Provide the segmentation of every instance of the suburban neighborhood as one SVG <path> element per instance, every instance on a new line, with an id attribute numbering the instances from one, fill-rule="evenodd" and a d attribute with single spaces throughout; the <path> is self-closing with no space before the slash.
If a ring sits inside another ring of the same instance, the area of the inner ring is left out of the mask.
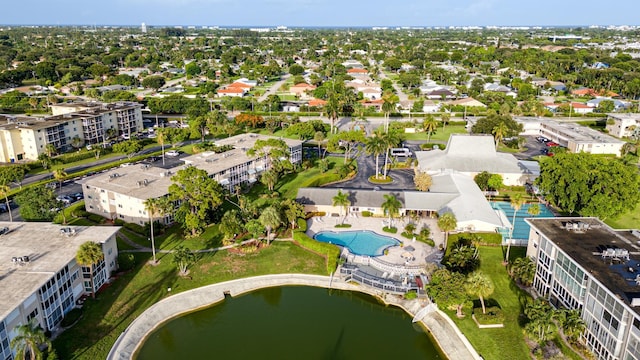
<path id="1" fill-rule="evenodd" d="M 169 323 L 240 300 L 249 292 L 278 312 L 292 286 L 362 294 L 383 313 L 400 308 L 402 321 L 430 347 L 416 345 L 397 356 L 449 359 L 640 359 L 640 28 L 631 26 L 551 27 L 383 27 L 318 29 L 277 27 L 150 26 L 0 26 L 0 359 L 127 359 L 191 357 L 186 349 L 200 346 L 161 342 Z M 341 330 L 329 325 L 325 332 L 342 337 Z M 361 345 L 338 344 L 345 352 Z M 281 294 L 271 300 L 265 289 Z M 392 329 L 375 329 L 385 335 Z"/>

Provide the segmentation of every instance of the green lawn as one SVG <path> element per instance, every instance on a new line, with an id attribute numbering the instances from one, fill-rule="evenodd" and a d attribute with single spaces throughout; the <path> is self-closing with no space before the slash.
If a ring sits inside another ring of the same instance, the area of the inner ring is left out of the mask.
<path id="1" fill-rule="evenodd" d="M 291 174 L 287 175 L 281 179 L 275 189 L 277 191 L 285 198 L 295 198 L 297 195 L 298 189 L 302 187 L 313 187 L 322 185 L 330 182 L 337 181 L 341 179 L 333 170 L 340 166 L 344 163 L 344 158 L 340 157 L 327 157 L 329 164 L 329 171 L 322 174 L 317 166 L 299 173 Z"/>
<path id="2" fill-rule="evenodd" d="M 464 125 L 447 125 L 443 131 L 442 126 L 439 126 L 435 132 L 432 132 L 431 136 L 430 141 L 442 141 L 447 142 L 451 134 L 458 133 L 468 133 Z M 426 142 L 428 136 L 426 132 L 421 132 L 417 133 L 405 133 L 404 135 L 407 140 L 425 140 Z"/>
<path id="3" fill-rule="evenodd" d="M 107 288 L 101 292 L 96 300 L 87 300 L 84 306 L 82 319 L 72 328 L 61 334 L 53 343 L 60 359 L 104 359 L 117 338 L 135 318 L 150 306 L 168 295 L 167 288 L 172 287 L 172 293 L 180 292 L 210 284 L 234 279 L 267 274 L 292 273 L 326 274 L 325 259 L 288 242 L 276 243 L 254 254 L 235 255 L 225 251 L 201 255 L 197 263 L 191 267 L 190 278 L 178 277 L 176 267 L 171 262 L 171 256 L 160 255 L 161 262 L 156 267 L 146 264 L 151 254 L 135 254 L 138 265 L 130 272 L 119 277 Z"/>
<path id="4" fill-rule="evenodd" d="M 640 202 L 636 207 L 636 208 L 616 218 L 610 219 L 605 220 L 605 223 L 613 228 L 618 229 L 640 229 Z"/>
<path id="5" fill-rule="evenodd" d="M 519 323 L 519 317 L 522 312 L 524 304 L 531 300 L 528 294 L 518 288 L 507 274 L 506 268 L 502 263 L 504 254 L 502 247 L 490 247 L 484 246 L 479 248 L 481 263 L 480 270 L 491 277 L 495 287 L 495 291 L 487 301 L 493 300 L 498 303 L 505 315 L 504 328 L 492 329 L 479 329 L 471 317 L 470 310 L 465 309 L 466 316 L 462 319 L 457 318 L 454 311 L 445 311 L 461 330 L 481 356 L 487 359 L 530 359 L 528 348 L 524 341 L 524 335 Z M 524 256 L 526 249 L 521 247 L 512 247 L 510 257 L 513 259 Z"/>

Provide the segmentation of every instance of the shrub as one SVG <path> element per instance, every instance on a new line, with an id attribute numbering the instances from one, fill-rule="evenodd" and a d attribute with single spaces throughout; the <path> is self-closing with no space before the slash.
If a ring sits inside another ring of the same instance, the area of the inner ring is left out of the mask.
<path id="1" fill-rule="evenodd" d="M 106 219 L 103 217 L 99 215 L 95 214 L 91 214 L 86 217 L 89 219 L 89 220 L 98 224 L 102 224 Z"/>
<path id="2" fill-rule="evenodd" d="M 350 228 L 353 226 L 350 224 L 344 223 L 342 224 L 337 224 L 336 223 L 335 228 Z"/>
<path id="3" fill-rule="evenodd" d="M 404 294 L 404 299 L 410 300 L 418 298 L 417 297 L 417 293 L 414 291 L 410 291 Z"/>
<path id="4" fill-rule="evenodd" d="M 400 234 L 404 237 L 408 239 L 412 239 L 415 235 L 412 233 L 406 232 L 408 231 L 404 231 Z"/>
<path id="5" fill-rule="evenodd" d="M 117 258 L 119 269 L 123 271 L 131 270 L 135 265 L 135 257 L 133 254 L 129 253 L 119 253 Z"/>
<path id="6" fill-rule="evenodd" d="M 134 223 L 125 223 L 124 226 L 124 228 L 141 235 L 146 236 L 148 235 L 146 230 L 145 227 Z"/>
<path id="7" fill-rule="evenodd" d="M 123 226 L 125 224 L 124 220 L 120 219 L 115 219 L 114 222 L 115 225 L 119 226 Z"/>
<path id="8" fill-rule="evenodd" d="M 315 216 L 322 217 L 326 216 L 326 212 L 308 212 L 306 215 L 306 219 L 309 219 Z"/>
<path id="9" fill-rule="evenodd" d="M 327 261 L 327 274 L 331 273 L 336 269 L 339 256 L 340 256 L 340 249 L 338 246 L 317 241 L 314 239 L 301 232 L 295 232 L 293 235 L 294 240 L 302 247 L 308 250 L 316 253 L 322 256 L 325 256 Z"/>
<path id="10" fill-rule="evenodd" d="M 391 227 L 385 226 L 384 228 L 383 226 L 383 231 L 384 231 L 388 233 L 392 233 L 394 234 L 398 232 L 396 231 L 398 231 L 396 227 Z"/>
<path id="11" fill-rule="evenodd" d="M 80 308 L 74 308 L 66 314 L 61 322 L 61 326 L 63 327 L 67 327 L 72 325 L 73 324 L 81 317 L 82 313 L 82 309 Z"/>
<path id="12" fill-rule="evenodd" d="M 362 211 L 361 214 L 364 217 L 370 217 L 374 214 L 370 211 Z"/>
<path id="13" fill-rule="evenodd" d="M 297 220 L 297 228 L 293 231 L 302 232 L 306 232 L 307 230 L 307 222 L 305 219 L 299 218 Z"/>
<path id="14" fill-rule="evenodd" d="M 481 308 L 474 308 L 474 315 L 477 322 L 484 325 L 495 324 L 502 324 L 504 321 L 504 315 L 502 311 L 499 307 L 495 306 L 486 308 L 486 314 L 483 314 Z"/>

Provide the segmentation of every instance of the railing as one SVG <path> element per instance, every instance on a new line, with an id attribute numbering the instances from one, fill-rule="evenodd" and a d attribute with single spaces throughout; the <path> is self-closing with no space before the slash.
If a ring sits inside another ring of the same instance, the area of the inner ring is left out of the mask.
<path id="1" fill-rule="evenodd" d="M 340 270 L 341 274 L 345 275 L 345 281 L 354 281 L 360 284 L 370 286 L 388 293 L 403 294 L 411 291 L 421 292 L 422 291 L 416 284 L 412 283 L 404 284 L 400 282 L 388 279 L 382 279 L 360 271 L 357 267 L 343 266 Z"/>
<path id="2" fill-rule="evenodd" d="M 397 265 L 372 257 L 352 254 L 345 248 L 343 248 L 342 256 L 346 261 L 348 263 L 364 265 L 370 266 L 378 270 L 389 273 L 399 275 L 403 275 L 407 274 L 412 275 L 418 275 L 424 273 L 424 267 L 417 265 Z"/>

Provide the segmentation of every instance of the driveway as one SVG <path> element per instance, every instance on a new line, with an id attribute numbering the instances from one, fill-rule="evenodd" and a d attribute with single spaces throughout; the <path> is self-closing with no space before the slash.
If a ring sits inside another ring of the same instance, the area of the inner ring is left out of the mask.
<path id="1" fill-rule="evenodd" d="M 261 102 L 265 101 L 269 95 L 274 94 L 275 94 L 286 81 L 290 76 L 290 74 L 285 74 L 281 79 L 264 92 L 264 94 L 259 97 L 257 101 Z"/>
<path id="2" fill-rule="evenodd" d="M 413 180 L 413 170 L 409 169 L 391 169 L 388 174 L 394 181 L 388 184 L 374 184 L 369 182 L 368 178 L 376 173 L 375 157 L 367 154 L 363 151 L 359 151 L 356 159 L 358 164 L 358 172 L 354 178 L 346 181 L 326 185 L 325 187 L 336 188 L 364 189 L 393 190 L 412 190 L 415 188 Z M 379 166 L 381 172 L 384 165 L 384 155 L 379 155 Z"/>
<path id="3" fill-rule="evenodd" d="M 524 136 L 526 142 L 524 146 L 527 150 L 520 152 L 514 154 L 515 157 L 520 160 L 531 160 L 534 156 L 538 156 L 542 154 L 540 150 L 547 148 L 544 143 L 540 143 L 536 140 L 534 136 Z"/>

